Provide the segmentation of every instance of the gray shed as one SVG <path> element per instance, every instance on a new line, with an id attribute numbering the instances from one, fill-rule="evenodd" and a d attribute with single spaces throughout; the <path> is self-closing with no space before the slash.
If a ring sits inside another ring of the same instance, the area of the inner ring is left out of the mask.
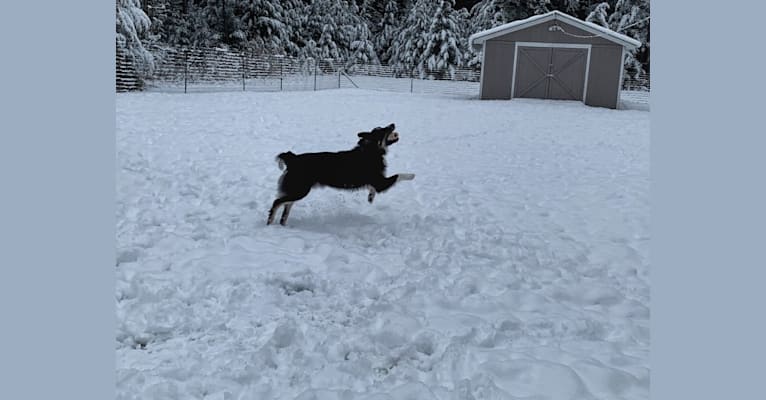
<path id="1" fill-rule="evenodd" d="M 548 13 L 509 23 L 471 35 L 469 42 L 475 49 L 483 52 L 480 89 L 480 99 L 540 98 L 584 101 L 586 105 L 614 108 L 619 107 L 625 50 L 635 49 L 641 45 L 639 41 L 592 23 L 584 21 L 558 11 Z"/>

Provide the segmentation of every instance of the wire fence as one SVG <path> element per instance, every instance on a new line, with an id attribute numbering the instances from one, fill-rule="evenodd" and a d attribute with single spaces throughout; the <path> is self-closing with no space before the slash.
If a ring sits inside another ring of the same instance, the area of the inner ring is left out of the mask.
<path id="1" fill-rule="evenodd" d="M 626 74 L 623 79 L 622 86 L 623 90 L 631 91 L 635 91 L 650 92 L 650 77 L 648 73 L 642 73 L 638 74 Z"/>
<path id="2" fill-rule="evenodd" d="M 142 78 L 140 87 L 144 90 L 170 92 L 199 92 L 239 90 L 244 91 L 262 91 L 319 90 L 341 88 L 358 88 L 420 93 L 439 93 L 461 95 L 478 94 L 480 70 L 468 69 L 456 69 L 452 71 L 425 71 L 423 75 L 403 72 L 387 65 L 373 64 L 351 64 L 338 60 L 288 57 L 280 55 L 267 55 L 246 51 L 238 52 L 222 48 L 190 48 L 184 49 L 155 47 L 151 49 L 155 59 L 155 68 L 150 75 Z M 118 80 L 123 74 L 136 72 L 118 70 Z M 125 86 L 121 90 L 130 90 Z"/>
<path id="3" fill-rule="evenodd" d="M 332 60 L 301 59 L 277 55 L 266 55 L 249 52 L 236 52 L 221 48 L 189 48 L 185 49 L 163 48 L 154 48 L 155 64 L 154 72 L 145 79 L 145 90 L 190 92 L 239 90 L 250 91 L 312 90 L 337 88 L 342 64 Z"/>
<path id="4" fill-rule="evenodd" d="M 142 88 L 141 80 L 129 56 L 122 47 L 118 45 L 116 48 L 116 88 L 117 92 L 137 90 L 143 89 Z"/>
<path id="5" fill-rule="evenodd" d="M 155 61 L 155 67 L 150 75 L 139 78 L 135 68 L 130 68 L 129 59 L 118 50 L 117 91 L 141 89 L 151 91 L 174 92 L 247 91 L 297 91 L 351 88 L 417 93 L 434 93 L 467 97 L 478 97 L 481 73 L 480 67 L 412 73 L 404 72 L 390 65 L 349 63 L 338 60 L 316 59 L 263 54 L 247 51 L 235 51 L 223 48 L 173 48 L 156 46 L 151 48 Z M 650 87 L 648 75 L 626 75 L 623 82 L 623 90 L 633 93 L 631 99 L 647 98 Z"/>

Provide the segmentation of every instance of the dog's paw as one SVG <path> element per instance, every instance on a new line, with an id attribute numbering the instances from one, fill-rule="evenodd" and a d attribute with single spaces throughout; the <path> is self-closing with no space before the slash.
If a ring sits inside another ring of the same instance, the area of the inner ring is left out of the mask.
<path id="1" fill-rule="evenodd" d="M 402 174 L 398 174 L 398 179 L 401 180 L 412 180 L 415 178 L 415 174 L 409 173 L 400 173 Z"/>

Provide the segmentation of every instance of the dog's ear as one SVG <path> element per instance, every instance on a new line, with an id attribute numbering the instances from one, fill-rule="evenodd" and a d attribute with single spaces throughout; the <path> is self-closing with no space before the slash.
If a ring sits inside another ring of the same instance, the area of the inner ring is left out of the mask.
<path id="1" fill-rule="evenodd" d="M 391 131 L 393 131 L 395 129 L 395 125 L 396 124 L 392 123 L 390 124 L 385 128 Z"/>
<path id="2" fill-rule="evenodd" d="M 370 132 L 359 132 L 358 135 L 358 137 L 362 138 L 370 134 Z"/>

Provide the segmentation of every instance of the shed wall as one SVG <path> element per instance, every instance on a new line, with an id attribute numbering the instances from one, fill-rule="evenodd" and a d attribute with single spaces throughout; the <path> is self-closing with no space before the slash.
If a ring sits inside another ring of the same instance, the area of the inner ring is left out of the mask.
<path id="1" fill-rule="evenodd" d="M 481 99 L 511 99 L 511 81 L 513 74 L 514 47 L 515 43 L 511 42 L 495 41 L 486 41 L 485 46 L 484 63 L 482 64 L 483 74 L 481 85 Z"/>
<path id="2" fill-rule="evenodd" d="M 559 31 L 549 31 L 549 26 L 558 25 L 564 29 L 569 34 L 580 36 L 594 36 L 594 34 L 571 25 L 561 20 L 551 20 L 527 28 L 490 39 L 488 41 L 523 42 L 569 43 L 578 44 L 607 45 L 612 45 L 621 46 L 600 36 L 583 38 L 575 37 L 565 34 Z"/>
<path id="3" fill-rule="evenodd" d="M 554 43 L 591 44 L 591 55 L 585 103 L 589 105 L 613 108 L 617 108 L 618 98 L 620 73 L 622 69 L 622 46 L 602 37 L 574 37 L 558 31 L 549 31 L 549 27 L 555 24 L 560 26 L 568 33 L 579 36 L 593 36 L 595 35 L 560 20 L 552 20 L 517 31 L 489 39 L 485 43 L 485 49 L 481 87 L 481 99 L 510 99 L 513 75 L 514 51 L 516 42 L 533 42 Z"/>
<path id="4" fill-rule="evenodd" d="M 593 106 L 616 108 L 618 104 L 618 99 L 620 84 L 620 73 L 622 69 L 622 46 L 616 45 L 609 46 L 594 46 L 591 50 L 591 59 L 586 99 L 585 104 Z"/>

